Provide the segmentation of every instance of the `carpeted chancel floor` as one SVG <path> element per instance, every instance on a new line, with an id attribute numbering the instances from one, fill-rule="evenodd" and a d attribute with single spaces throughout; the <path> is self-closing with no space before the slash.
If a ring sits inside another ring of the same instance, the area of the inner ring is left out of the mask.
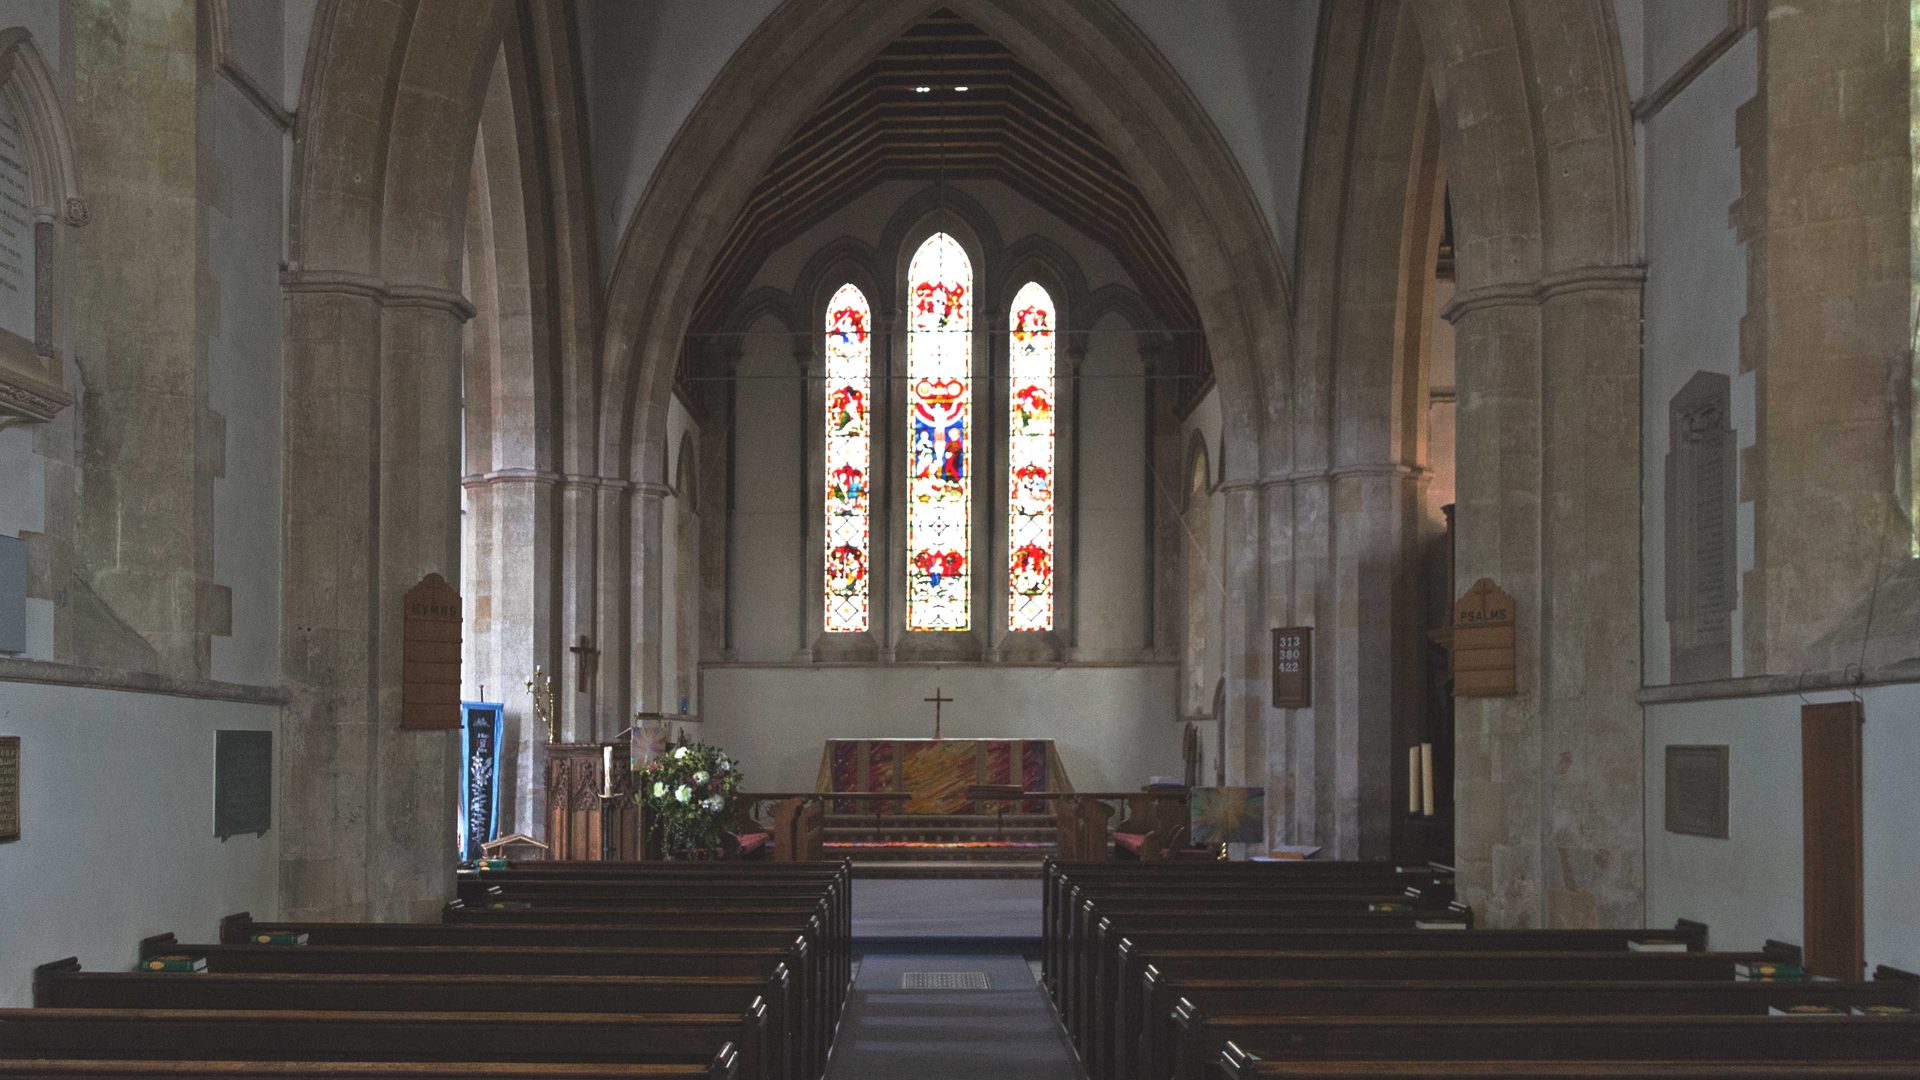
<path id="1" fill-rule="evenodd" d="M 1040 944 L 1040 882 L 1036 880 L 859 880 L 854 885 L 854 934 L 859 967 L 825 1080 L 1082 1080 L 1083 1073 L 1027 958 Z M 963 977 L 932 982 L 972 981 L 964 976 L 983 975 L 990 989 L 903 990 L 903 977 L 917 973 Z"/>

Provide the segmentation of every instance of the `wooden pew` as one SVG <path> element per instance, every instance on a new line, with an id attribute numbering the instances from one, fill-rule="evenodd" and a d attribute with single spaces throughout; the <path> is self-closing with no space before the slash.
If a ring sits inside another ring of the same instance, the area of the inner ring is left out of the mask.
<path id="1" fill-rule="evenodd" d="M 728 1045 L 708 1065 L 515 1063 L 475 1062 L 315 1062 L 174 1060 L 0 1059 L 0 1078 L 86 1078 L 90 1080 L 175 1080 L 182 1077 L 217 1077 L 232 1080 L 495 1080 L 735 1080 L 738 1057 Z"/>
<path id="2" fill-rule="evenodd" d="M 796 1056 L 804 1030 L 796 1031 L 785 965 L 778 966 L 771 977 L 665 976 L 539 976 L 220 973 L 88 972 L 69 959 L 35 969 L 34 994 L 36 1008 L 112 1010 L 217 1010 L 297 1012 L 379 1012 L 397 1014 L 498 1014 L 522 1016 L 594 1014 L 660 1016 L 682 1013 L 716 1015 L 756 1014 L 763 1019 L 753 1038 L 732 1039 L 741 1049 L 745 1074 L 797 1080 L 811 1070 L 811 1058 Z"/>
<path id="3" fill-rule="evenodd" d="M 1888 1062 L 1621 1061 L 1611 1062 L 1487 1061 L 1405 1062 L 1263 1061 L 1231 1053 L 1224 1055 L 1219 1069 L 1228 1080 L 1894 1080 L 1909 1080 L 1915 1075 L 1912 1064 Z"/>
<path id="4" fill-rule="evenodd" d="M 1771 982 L 1575 982 L 1235 981 L 1200 977 L 1182 980 L 1174 989 L 1175 1003 L 1166 1013 L 1155 1015 L 1151 1007 L 1141 1020 L 1138 1072 L 1121 1075 L 1157 1078 L 1204 1076 L 1208 1064 L 1221 1060 L 1233 1024 L 1253 1024 L 1270 1017 L 1336 1016 L 1472 1016 L 1727 1015 L 1768 1016 L 1770 1009 L 1790 1009 L 1798 1006 L 1849 1007 L 1886 1006 L 1920 1010 L 1920 982 L 1895 978 L 1868 983 L 1825 981 Z"/>
<path id="5" fill-rule="evenodd" d="M 1920 1061 L 1920 1017 L 1641 1015 L 1612 1016 L 1283 1017 L 1196 1019 L 1192 1024 L 1210 1029 L 1204 1036 L 1230 1041 L 1239 1060 L 1414 1062 L 1454 1060 L 1587 1061 L 1903 1062 L 1911 1072 Z M 1203 1038 L 1201 1031 L 1188 1029 L 1182 1038 Z"/>
<path id="6" fill-rule="evenodd" d="M 1129 1028 L 1125 1018 L 1153 1017 L 1164 1022 L 1171 1002 L 1154 999 L 1156 981 L 1148 975 L 1145 955 L 1165 949 L 1313 951 L 1434 951 L 1608 953 L 1630 956 L 1629 942 L 1678 944 L 1695 953 L 1704 950 L 1708 936 L 1705 924 L 1683 922 L 1671 930 L 1567 930 L 1545 929 L 1433 930 L 1278 929 L 1268 926 L 1222 926 L 1223 918 L 1202 913 L 1189 920 L 1159 919 L 1141 929 L 1130 924 L 1123 930 L 1104 917 L 1096 928 L 1091 992 L 1112 1006 L 1109 1023 L 1092 1033 L 1094 1038 L 1120 1037 L 1114 1051 L 1124 1076 L 1133 1071 L 1137 1047 L 1125 1035 Z M 1776 961 L 1797 963 L 1800 955 L 1793 947 L 1774 943 L 1763 955 Z M 1198 929 L 1168 928 L 1168 922 L 1185 923 Z"/>
<path id="7" fill-rule="evenodd" d="M 767 1076 L 746 1048 L 760 1040 L 766 1024 L 764 1009 L 736 1014 L 543 1014 L 527 1017 L 496 1013 L 346 1012 L 289 1012 L 254 1010 L 129 1010 L 37 1008 L 0 1010 L 0 1059 L 154 1060 L 266 1062 L 479 1062 L 601 1065 L 605 1066 L 666 1065 L 706 1069 L 735 1062 L 725 1073 L 746 1080 Z"/>

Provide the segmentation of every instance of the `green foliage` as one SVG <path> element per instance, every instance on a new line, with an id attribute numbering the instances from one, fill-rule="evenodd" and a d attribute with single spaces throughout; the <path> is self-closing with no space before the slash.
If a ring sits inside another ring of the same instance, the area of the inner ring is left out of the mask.
<path id="1" fill-rule="evenodd" d="M 723 825 L 727 820 L 742 778 L 735 762 L 717 747 L 700 743 L 683 743 L 652 759 L 641 772 L 638 799 L 645 808 L 649 824 L 659 837 L 665 851 L 719 848 Z"/>

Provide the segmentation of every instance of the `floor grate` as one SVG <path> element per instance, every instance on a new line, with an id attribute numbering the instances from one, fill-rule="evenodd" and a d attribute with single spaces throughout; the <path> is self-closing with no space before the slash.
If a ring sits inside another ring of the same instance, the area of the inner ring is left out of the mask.
<path id="1" fill-rule="evenodd" d="M 987 973 L 976 971 L 958 972 L 905 972 L 901 978 L 901 990 L 988 990 L 992 988 Z"/>

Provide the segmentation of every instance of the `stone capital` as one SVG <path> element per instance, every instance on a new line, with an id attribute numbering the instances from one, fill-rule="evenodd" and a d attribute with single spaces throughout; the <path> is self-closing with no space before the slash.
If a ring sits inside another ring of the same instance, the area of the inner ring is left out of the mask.
<path id="1" fill-rule="evenodd" d="M 1639 290 L 1644 282 L 1646 270 L 1642 264 L 1578 267 L 1549 274 L 1534 282 L 1508 282 L 1491 284 L 1459 292 L 1440 312 L 1442 318 L 1455 325 L 1468 314 L 1487 309 L 1512 306 L 1537 306 L 1550 299 L 1577 292 L 1608 290 Z"/>

